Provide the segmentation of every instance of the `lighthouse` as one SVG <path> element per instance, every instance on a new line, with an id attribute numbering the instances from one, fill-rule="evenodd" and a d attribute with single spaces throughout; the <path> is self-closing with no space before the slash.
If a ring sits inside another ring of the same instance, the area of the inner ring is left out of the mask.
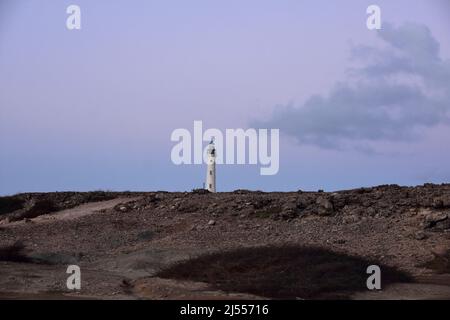
<path id="1" fill-rule="evenodd" d="M 207 166 L 206 185 L 206 189 L 211 192 L 216 192 L 216 165 L 215 167 L 216 161 L 216 151 L 215 147 L 214 142 L 212 139 L 207 148 Z"/>

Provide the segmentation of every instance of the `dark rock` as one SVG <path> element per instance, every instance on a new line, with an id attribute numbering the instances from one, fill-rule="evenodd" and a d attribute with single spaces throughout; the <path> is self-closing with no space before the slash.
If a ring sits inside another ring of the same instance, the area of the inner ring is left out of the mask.
<path id="1" fill-rule="evenodd" d="M 256 209 L 261 209 L 268 206 L 272 203 L 272 200 L 270 199 L 264 198 L 266 199 L 260 199 L 256 200 L 253 204 L 253 207 Z"/>
<path id="2" fill-rule="evenodd" d="M 442 230 L 449 229 L 450 227 L 450 219 L 448 219 L 448 215 L 445 213 L 431 213 L 426 216 L 422 224 L 423 228 L 425 229 L 434 228 Z"/>
<path id="3" fill-rule="evenodd" d="M 249 190 L 243 189 L 239 189 L 235 190 L 231 193 L 236 194 L 246 194 L 253 193 Z"/>
<path id="4" fill-rule="evenodd" d="M 422 231 L 419 231 L 414 234 L 414 238 L 417 240 L 423 240 L 427 238 L 426 234 Z"/>
<path id="5" fill-rule="evenodd" d="M 434 223 L 445 220 L 449 217 L 448 216 L 446 213 L 431 213 L 425 217 L 425 221 L 427 222 Z"/>
<path id="6" fill-rule="evenodd" d="M 319 197 L 318 199 L 317 197 L 316 203 L 318 206 L 317 211 L 318 209 L 318 214 L 321 215 L 325 216 L 333 214 L 334 210 L 334 206 L 331 200 L 325 197 Z"/>
<path id="7" fill-rule="evenodd" d="M 141 232 L 137 235 L 137 239 L 140 241 L 145 241 L 152 240 L 154 238 L 155 234 L 153 231 L 148 230 L 146 231 Z"/>
<path id="8" fill-rule="evenodd" d="M 354 214 L 350 215 L 347 215 L 342 218 L 342 222 L 345 224 L 349 224 L 356 223 L 360 221 L 360 217 L 358 215 Z"/>
<path id="9" fill-rule="evenodd" d="M 437 221 L 434 227 L 435 230 L 440 230 L 444 231 L 445 230 L 449 230 L 450 228 L 450 219 L 445 219 L 447 220 Z"/>

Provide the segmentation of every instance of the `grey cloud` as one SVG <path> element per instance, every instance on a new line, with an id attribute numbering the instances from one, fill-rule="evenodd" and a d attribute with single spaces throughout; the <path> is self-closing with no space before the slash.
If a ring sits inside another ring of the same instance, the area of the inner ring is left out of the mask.
<path id="1" fill-rule="evenodd" d="M 281 132 L 295 137 L 299 143 L 316 145 L 325 148 L 341 148 L 351 146 L 356 150 L 369 150 L 370 141 L 405 141 L 419 139 L 423 128 L 428 128 L 443 123 L 450 123 L 450 62 L 439 58 L 439 44 L 426 26 L 414 24 L 407 24 L 397 27 L 385 23 L 377 35 L 386 45 L 382 48 L 363 46 L 353 47 L 352 58 L 363 63 L 357 69 L 349 69 L 349 77 L 345 82 L 336 84 L 328 94 L 312 96 L 302 106 L 289 105 L 276 107 L 270 120 L 254 123 L 256 127 L 279 128 Z"/>

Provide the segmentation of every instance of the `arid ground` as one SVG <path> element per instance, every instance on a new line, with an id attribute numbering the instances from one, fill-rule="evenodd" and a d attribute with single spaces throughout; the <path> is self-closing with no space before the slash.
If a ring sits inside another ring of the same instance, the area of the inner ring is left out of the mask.
<path id="1" fill-rule="evenodd" d="M 261 299 L 270 298 L 315 299 L 450 299 L 450 185 L 426 185 L 414 187 L 390 185 L 335 192 L 266 192 L 239 190 L 227 193 L 209 193 L 198 190 L 191 192 L 86 192 L 30 193 L 0 198 L 0 298 L 65 299 Z M 375 264 L 381 266 L 383 286 L 381 291 L 369 291 L 366 287 L 366 265 Z M 67 265 L 79 265 L 81 269 L 82 289 L 72 292 L 66 288 Z"/>

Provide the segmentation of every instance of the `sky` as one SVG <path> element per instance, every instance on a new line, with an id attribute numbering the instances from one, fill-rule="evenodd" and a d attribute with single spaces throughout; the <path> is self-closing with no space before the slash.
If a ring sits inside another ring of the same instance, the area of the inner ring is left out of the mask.
<path id="1" fill-rule="evenodd" d="M 444 0 L 370 0 L 329 1 L 325 0 L 216 0 L 165 1 L 111 0 L 0 0 L 0 195 L 36 191 L 141 190 L 188 191 L 202 186 L 206 173 L 204 165 L 175 165 L 171 160 L 171 151 L 175 144 L 169 137 L 176 128 L 193 130 L 193 120 L 202 120 L 204 128 L 278 128 L 280 132 L 280 167 L 277 175 L 260 176 L 260 165 L 217 165 L 217 191 L 244 189 L 271 191 L 312 190 L 323 189 L 329 191 L 384 184 L 413 185 L 450 182 L 450 1 Z M 368 30 L 366 9 L 371 3 L 381 7 L 382 30 Z M 81 30 L 68 30 L 66 8 L 73 3 L 81 8 Z"/>

